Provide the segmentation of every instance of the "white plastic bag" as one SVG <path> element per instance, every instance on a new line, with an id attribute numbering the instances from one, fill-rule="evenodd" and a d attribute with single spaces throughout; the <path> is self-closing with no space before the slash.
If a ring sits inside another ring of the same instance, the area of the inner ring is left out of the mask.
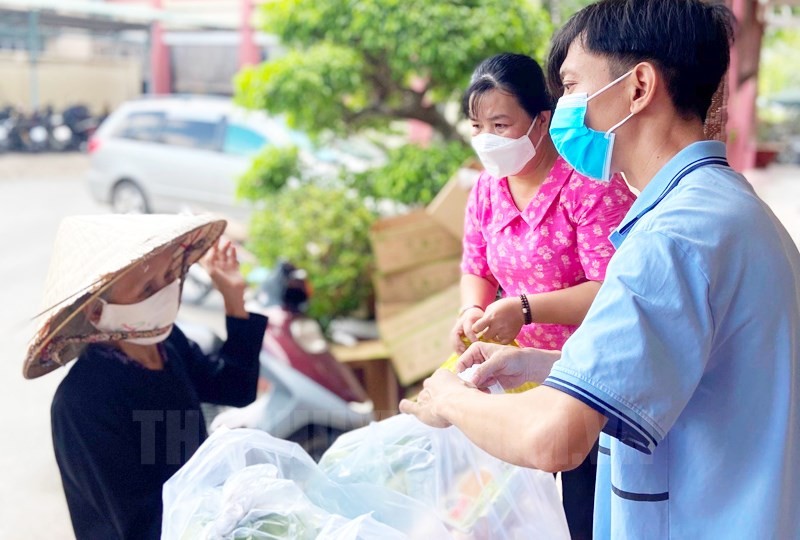
<path id="1" fill-rule="evenodd" d="M 324 540 L 350 540 L 420 538 L 449 538 L 447 530 L 429 509 L 380 486 L 342 485 L 327 478 L 308 454 L 297 444 L 275 438 L 262 431 L 245 429 L 229 430 L 216 431 L 165 485 L 163 490 L 164 508 L 162 531 L 162 540 L 250 539 L 263 540 L 318 538 Z"/>
<path id="2" fill-rule="evenodd" d="M 429 427 L 408 415 L 400 415 L 342 435 L 320 460 L 320 469 L 331 479 L 341 483 L 356 485 L 370 484 L 388 488 L 434 509 L 455 538 L 484 539 L 569 539 L 569 534 L 561 502 L 553 476 L 545 472 L 513 466 L 496 459 L 477 447 L 455 428 L 439 429 Z"/>

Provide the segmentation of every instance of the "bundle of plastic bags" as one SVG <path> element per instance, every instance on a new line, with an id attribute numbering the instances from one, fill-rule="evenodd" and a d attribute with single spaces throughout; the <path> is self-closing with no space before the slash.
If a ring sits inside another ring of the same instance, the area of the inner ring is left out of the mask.
<path id="1" fill-rule="evenodd" d="M 541 471 L 514 466 L 496 459 L 476 446 L 460 431 L 453 427 L 446 429 L 431 428 L 410 415 L 400 415 L 342 435 L 321 459 L 319 466 L 328 478 L 345 485 L 371 485 L 382 486 L 433 509 L 454 539 L 548 539 L 569 538 L 568 529 L 553 475 Z"/>
<path id="2" fill-rule="evenodd" d="M 447 538 L 447 530 L 431 510 L 418 503 L 408 505 L 403 496 L 377 486 L 353 487 L 339 484 L 326 477 L 313 460 L 299 445 L 273 437 L 262 431 L 246 429 L 228 430 L 222 428 L 209 437 L 188 462 L 163 487 L 162 540 L 261 540 L 294 539 L 349 540 L 423 538 Z"/>
<path id="3" fill-rule="evenodd" d="M 201 446 L 189 462 L 164 485 L 163 539 L 256 539 L 260 540 L 317 538 L 327 540 L 388 539 L 551 539 L 570 538 L 553 475 L 505 464 L 479 449 L 455 428 L 441 430 L 428 427 L 411 416 L 400 415 L 342 435 L 317 464 L 297 445 L 254 430 L 217 431 Z"/>

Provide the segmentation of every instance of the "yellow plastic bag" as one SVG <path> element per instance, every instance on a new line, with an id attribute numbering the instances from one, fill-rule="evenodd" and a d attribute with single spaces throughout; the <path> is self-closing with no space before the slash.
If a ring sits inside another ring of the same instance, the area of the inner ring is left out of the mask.
<path id="1" fill-rule="evenodd" d="M 456 371 L 456 365 L 459 357 L 461 356 L 456 353 L 454 353 L 439 367 L 455 373 Z M 504 393 L 520 393 L 529 390 L 538 386 L 538 383 L 528 382 L 516 388 L 510 389 L 506 389 Z M 515 339 L 509 346 L 520 347 L 519 343 Z M 466 337 L 462 337 L 463 342 L 468 346 L 471 344 Z M 490 340 L 481 339 L 481 341 L 492 343 Z"/>

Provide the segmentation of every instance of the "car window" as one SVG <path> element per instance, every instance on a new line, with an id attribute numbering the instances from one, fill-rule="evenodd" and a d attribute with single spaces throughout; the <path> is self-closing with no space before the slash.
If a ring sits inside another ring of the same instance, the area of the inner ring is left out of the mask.
<path id="1" fill-rule="evenodd" d="M 236 124 L 229 124 L 226 129 L 223 151 L 229 154 L 244 156 L 253 155 L 262 149 L 268 142 L 267 138 L 260 134 L 252 130 Z"/>
<path id="2" fill-rule="evenodd" d="M 124 119 L 114 135 L 118 137 L 148 142 L 156 142 L 159 140 L 165 114 L 158 112 L 132 112 Z"/>
<path id="3" fill-rule="evenodd" d="M 165 144 L 207 150 L 217 150 L 219 146 L 218 141 L 218 132 L 219 124 L 206 121 L 191 120 L 180 118 L 168 118 L 164 124 L 161 137 L 161 142 Z"/>

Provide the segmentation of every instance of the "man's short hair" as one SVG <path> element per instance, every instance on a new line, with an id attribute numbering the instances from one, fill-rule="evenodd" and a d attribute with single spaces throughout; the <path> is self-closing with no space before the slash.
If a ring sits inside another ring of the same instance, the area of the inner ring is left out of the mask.
<path id="1" fill-rule="evenodd" d="M 579 38 L 586 51 L 609 58 L 612 79 L 620 76 L 641 61 L 651 61 L 664 76 L 669 94 L 677 111 L 688 117 L 698 117 L 704 121 L 713 96 L 728 68 L 735 21 L 730 10 L 722 3 L 699 0 L 602 0 L 585 8 L 570 18 L 553 39 L 547 67 L 549 85 L 553 96 L 557 98 L 563 94 L 560 69 L 573 42 Z"/>

